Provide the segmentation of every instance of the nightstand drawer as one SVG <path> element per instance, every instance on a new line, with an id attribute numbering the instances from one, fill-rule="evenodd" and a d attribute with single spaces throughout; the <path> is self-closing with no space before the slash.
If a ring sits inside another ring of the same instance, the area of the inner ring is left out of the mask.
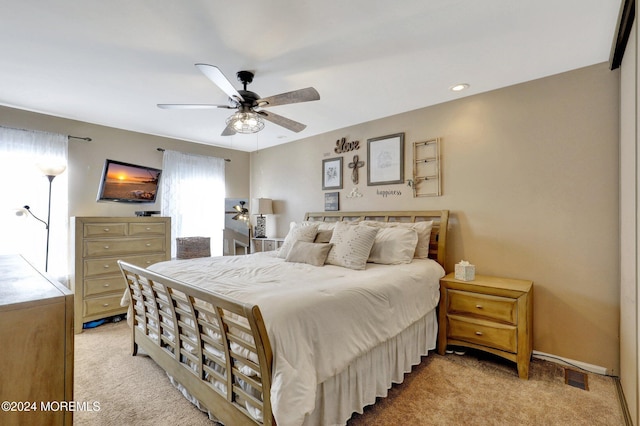
<path id="1" fill-rule="evenodd" d="M 451 315 L 447 317 L 448 326 L 447 329 L 447 337 L 451 339 L 457 339 L 513 353 L 517 353 L 517 329 L 515 326 L 496 323 L 488 321 L 478 320 L 457 316 Z"/>
<path id="2" fill-rule="evenodd" d="M 468 315 L 478 318 L 485 318 L 515 325 L 517 324 L 517 305 L 515 299 L 469 292 L 454 290 L 448 290 L 449 295 L 448 299 L 447 314 Z"/>

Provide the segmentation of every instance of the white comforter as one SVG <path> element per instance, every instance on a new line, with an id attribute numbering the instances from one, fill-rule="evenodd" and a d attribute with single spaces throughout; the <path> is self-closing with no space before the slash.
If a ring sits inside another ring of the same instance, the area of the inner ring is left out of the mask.
<path id="1" fill-rule="evenodd" d="M 299 263 L 290 263 L 276 257 L 274 251 L 244 256 L 232 256 L 170 261 L 156 264 L 148 268 L 161 274 L 259 306 L 263 315 L 273 352 L 273 376 L 271 393 L 273 414 L 278 425 L 302 425 L 306 414 L 314 410 L 316 388 L 318 384 L 342 371 L 352 360 L 395 335 L 425 315 L 437 305 L 439 298 L 439 280 L 444 274 L 442 267 L 433 260 L 414 259 L 411 264 L 395 265 L 367 264 L 366 270 L 358 271 L 331 265 L 317 267 Z"/>

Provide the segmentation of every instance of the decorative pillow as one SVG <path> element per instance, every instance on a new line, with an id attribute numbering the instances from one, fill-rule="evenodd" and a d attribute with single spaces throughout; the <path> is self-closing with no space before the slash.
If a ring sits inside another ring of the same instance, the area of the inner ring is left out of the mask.
<path id="1" fill-rule="evenodd" d="M 290 229 L 282 245 L 277 254 L 278 258 L 286 259 L 293 245 L 296 241 L 300 241 L 312 243 L 314 241 L 317 231 L 317 226 L 309 225 L 296 224 L 292 222 Z"/>
<path id="2" fill-rule="evenodd" d="M 403 228 L 414 229 L 418 235 L 418 240 L 415 251 L 414 258 L 428 258 L 429 252 L 429 247 L 431 236 L 433 221 L 425 221 L 412 223 L 400 222 L 388 222 L 366 221 L 362 221 L 361 224 L 374 227 L 383 228 Z"/>
<path id="3" fill-rule="evenodd" d="M 404 264 L 411 263 L 414 256 L 418 239 L 418 234 L 414 229 L 397 227 L 382 227 L 377 233 L 370 253 L 368 261 L 373 263 L 386 264 Z"/>
<path id="4" fill-rule="evenodd" d="M 333 232 L 333 230 L 324 230 L 320 228 L 319 227 L 314 241 L 316 243 L 329 243 L 331 239 Z"/>
<path id="5" fill-rule="evenodd" d="M 330 242 L 333 246 L 330 251 L 325 263 L 357 270 L 364 270 L 377 233 L 379 229 L 374 227 L 360 226 L 355 226 L 342 222 L 337 222 Z"/>
<path id="6" fill-rule="evenodd" d="M 285 260 L 285 261 L 290 262 L 303 263 L 315 266 L 323 266 L 330 250 L 333 244 L 321 244 L 299 241 L 299 240 L 294 243 Z"/>
<path id="7" fill-rule="evenodd" d="M 316 225 L 318 226 L 318 230 L 333 230 L 336 222 L 332 222 L 312 221 L 304 221 L 300 223 L 305 226 L 310 225 Z"/>

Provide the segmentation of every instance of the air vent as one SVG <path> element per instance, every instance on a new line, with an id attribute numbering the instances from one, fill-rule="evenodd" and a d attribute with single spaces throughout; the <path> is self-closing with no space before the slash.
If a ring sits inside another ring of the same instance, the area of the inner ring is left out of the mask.
<path id="1" fill-rule="evenodd" d="M 570 369 L 565 369 L 565 384 L 584 390 L 588 390 L 588 375 L 582 372 Z"/>

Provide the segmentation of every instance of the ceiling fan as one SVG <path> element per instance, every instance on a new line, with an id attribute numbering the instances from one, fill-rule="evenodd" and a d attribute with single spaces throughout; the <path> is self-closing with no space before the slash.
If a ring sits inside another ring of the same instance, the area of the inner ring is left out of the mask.
<path id="1" fill-rule="evenodd" d="M 195 65 L 200 71 L 223 91 L 229 98 L 230 104 L 226 105 L 208 104 L 158 104 L 158 108 L 169 109 L 212 109 L 216 108 L 237 109 L 235 113 L 226 120 L 227 125 L 221 135 L 230 136 L 239 133 L 256 133 L 264 128 L 264 119 L 294 132 L 299 132 L 305 129 L 306 125 L 262 109 L 269 107 L 318 100 L 320 99 L 319 93 L 312 87 L 284 93 L 264 98 L 253 92 L 247 90 L 247 85 L 253 81 L 254 73 L 250 71 L 237 71 L 237 78 L 243 85 L 243 90 L 236 90 L 230 82 L 216 66 L 200 63 Z"/>

